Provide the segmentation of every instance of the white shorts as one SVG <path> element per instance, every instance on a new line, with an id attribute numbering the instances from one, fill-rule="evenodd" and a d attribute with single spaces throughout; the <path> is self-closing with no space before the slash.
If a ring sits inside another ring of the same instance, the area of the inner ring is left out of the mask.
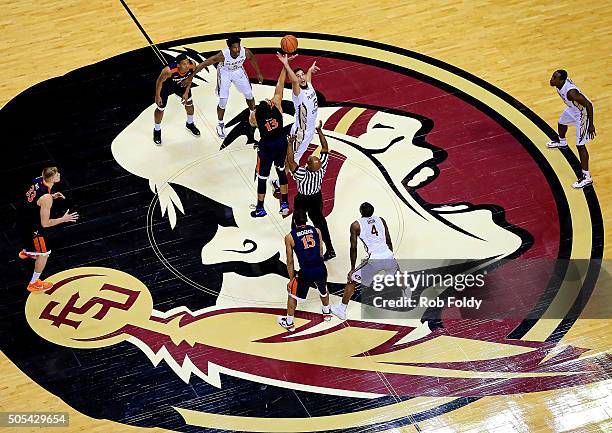
<path id="1" fill-rule="evenodd" d="M 300 165 L 300 160 L 303 155 L 312 141 L 314 137 L 314 131 L 310 133 L 309 134 L 308 130 L 300 142 L 297 137 L 293 147 L 294 153 L 294 161 Z"/>
<path id="2" fill-rule="evenodd" d="M 585 111 L 583 115 L 583 113 L 579 111 L 573 110 L 568 107 L 562 113 L 558 121 L 559 124 L 566 125 L 575 125 L 576 131 L 576 145 L 579 146 L 585 145 L 587 143 L 591 140 L 588 135 L 588 131 L 589 123 L 588 118 Z"/>
<path id="3" fill-rule="evenodd" d="M 246 99 L 253 99 L 252 88 L 249 79 L 243 67 L 232 71 L 228 71 L 219 67 L 217 70 L 217 80 L 216 93 L 219 98 L 225 99 L 229 98 L 229 91 L 231 83 L 233 83 L 239 91 L 243 94 Z"/>
<path id="4" fill-rule="evenodd" d="M 395 258 L 391 257 L 386 259 L 367 259 L 363 261 L 355 271 L 351 275 L 351 280 L 356 283 L 368 286 L 371 285 L 375 275 L 380 274 L 393 274 L 399 271 L 399 266 Z"/>

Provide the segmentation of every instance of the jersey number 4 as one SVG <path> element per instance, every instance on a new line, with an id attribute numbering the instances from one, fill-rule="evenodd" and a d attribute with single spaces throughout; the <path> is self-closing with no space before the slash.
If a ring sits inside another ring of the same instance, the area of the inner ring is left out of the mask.
<path id="1" fill-rule="evenodd" d="M 278 128 L 278 121 L 275 119 L 271 119 L 267 121 L 266 120 L 265 126 L 268 132 L 270 132 L 275 129 Z"/>
<path id="2" fill-rule="evenodd" d="M 307 235 L 301 238 L 301 241 L 302 239 L 304 249 L 308 249 L 314 247 L 316 244 L 315 240 L 313 239 L 313 235 Z"/>
<path id="3" fill-rule="evenodd" d="M 376 236 L 380 235 L 379 234 L 379 232 L 377 230 L 375 225 L 372 225 L 372 228 L 371 233 Z"/>

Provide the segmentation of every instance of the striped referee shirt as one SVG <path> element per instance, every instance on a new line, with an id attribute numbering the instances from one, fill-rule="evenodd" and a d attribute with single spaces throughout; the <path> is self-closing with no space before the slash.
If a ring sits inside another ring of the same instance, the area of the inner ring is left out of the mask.
<path id="1" fill-rule="evenodd" d="M 293 176 L 296 181 L 298 192 L 303 195 L 313 195 L 321 191 L 321 187 L 328 163 L 329 155 L 327 152 L 320 155 L 321 167 L 318 171 L 311 171 L 304 167 L 300 167 L 293 172 Z"/>

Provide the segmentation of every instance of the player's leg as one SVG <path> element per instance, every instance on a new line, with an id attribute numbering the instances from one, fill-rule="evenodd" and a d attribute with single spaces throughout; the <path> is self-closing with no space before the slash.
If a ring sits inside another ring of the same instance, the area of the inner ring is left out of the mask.
<path id="1" fill-rule="evenodd" d="M 302 136 L 302 138 L 298 141 L 296 136 L 296 141 L 294 145 L 294 160 L 299 164 L 301 163 L 301 159 L 311 143 L 314 137 L 314 131 L 305 131 Z"/>
<path id="2" fill-rule="evenodd" d="M 314 284 L 318 291 L 321 299 L 322 304 L 322 308 L 323 320 L 327 321 L 331 320 L 331 312 L 329 302 L 329 293 L 327 287 L 327 272 L 326 268 L 323 268 L 320 277 Z"/>
<path id="3" fill-rule="evenodd" d="M 284 137 L 278 140 L 277 145 L 277 152 L 274 161 L 279 182 L 279 187 L 281 196 L 279 213 L 286 217 L 289 213 L 288 196 L 288 180 L 285 167 L 286 155 L 286 141 Z"/>
<path id="4" fill-rule="evenodd" d="M 308 216 L 312 221 L 314 226 L 321 230 L 322 240 L 325 245 L 326 249 L 324 256 L 324 260 L 326 261 L 336 257 L 336 254 L 333 247 L 327 223 L 323 213 L 323 202 L 322 195 L 320 192 L 310 197 L 310 200 L 308 210 Z"/>
<path id="5" fill-rule="evenodd" d="M 346 320 L 346 311 L 351 298 L 354 293 L 357 286 L 357 283 L 353 281 L 349 281 L 345 286 L 343 293 L 342 302 L 339 304 L 331 306 L 331 313 L 333 314 L 342 320 Z"/>
<path id="6" fill-rule="evenodd" d="M 549 148 L 563 148 L 567 147 L 566 135 L 569 124 L 575 124 L 575 120 L 569 107 L 562 112 L 562 113 L 558 121 L 558 138 L 545 144 Z"/>
<path id="7" fill-rule="evenodd" d="M 577 119 L 576 128 L 576 144 L 582 169 L 581 178 L 571 185 L 573 188 L 580 189 L 592 184 L 593 180 L 589 171 L 589 154 L 586 145 L 591 139 L 588 133 L 589 122 L 586 113 Z"/>
<path id="8" fill-rule="evenodd" d="M 194 113 L 194 104 L 190 88 L 188 95 L 187 100 L 181 100 L 184 105 L 187 117 L 185 127 L 195 136 L 199 136 L 201 135 L 199 130 L 196 126 L 193 119 Z M 182 95 L 180 95 L 182 99 Z"/>
<path id="9" fill-rule="evenodd" d="M 273 162 L 272 159 L 266 150 L 260 148 L 258 151 L 256 170 L 257 186 L 257 204 L 255 210 L 251 212 L 251 216 L 255 218 L 267 216 L 267 214 L 264 208 L 264 203 L 266 192 L 266 186 Z"/>
<path id="10" fill-rule="evenodd" d="M 229 71 L 224 71 L 218 68 L 217 73 L 217 84 L 216 91 L 219 101 L 217 106 L 217 110 L 218 124 L 216 128 L 216 131 L 219 137 L 223 139 L 225 138 L 224 120 L 224 115 L 228 100 L 229 96 L 229 90 L 231 83 L 231 79 Z"/>
<path id="11" fill-rule="evenodd" d="M 166 107 L 168 98 L 170 94 L 169 85 L 164 83 L 160 92 L 161 99 L 162 104 L 156 106 L 154 113 L 154 123 L 153 140 L 155 144 L 159 146 L 162 142 L 161 133 L 161 124 L 163 117 L 164 111 Z"/>
<path id="12" fill-rule="evenodd" d="M 331 306 L 331 312 L 342 320 L 346 320 L 346 313 L 348 305 L 357 287 L 361 285 L 363 280 L 369 278 L 374 275 L 373 269 L 367 260 L 364 260 L 349 276 L 348 282 L 345 286 L 343 293 L 342 302 L 339 304 Z"/>
<path id="13" fill-rule="evenodd" d="M 294 215 L 297 210 L 302 210 L 307 213 L 307 209 L 306 196 L 303 195 L 299 193 L 297 193 L 294 198 L 293 209 L 293 211 Z M 294 222 L 292 218 L 292 229 L 293 229 L 297 228 Z"/>
<path id="14" fill-rule="evenodd" d="M 298 299 L 305 300 L 310 286 L 312 283 L 299 275 L 289 281 L 287 288 L 288 293 L 287 312 L 287 316 L 280 316 L 276 319 L 279 325 L 291 332 L 295 330 L 294 320 L 295 312 L 297 305 Z"/>
<path id="15" fill-rule="evenodd" d="M 233 72 L 232 81 L 241 94 L 243 95 L 245 99 L 250 112 L 249 114 L 254 113 L 256 108 L 255 100 L 253 95 L 252 88 L 251 84 L 246 73 L 244 69 L 240 69 Z M 254 133 L 256 128 L 250 127 L 247 133 L 247 144 L 251 143 L 255 143 Z"/>
<path id="16" fill-rule="evenodd" d="M 36 257 L 34 266 L 34 270 L 29 284 L 28 285 L 27 290 L 31 292 L 40 292 L 48 290 L 52 288 L 53 284 L 49 282 L 45 282 L 40 279 L 40 277 L 46 265 L 50 253 L 44 237 L 41 233 L 35 232 L 32 237 L 32 241 L 33 251 L 26 251 Z"/>

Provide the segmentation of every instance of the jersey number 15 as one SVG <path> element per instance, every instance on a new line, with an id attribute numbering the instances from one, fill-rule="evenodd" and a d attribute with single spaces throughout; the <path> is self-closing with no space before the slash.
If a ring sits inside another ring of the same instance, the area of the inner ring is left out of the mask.
<path id="1" fill-rule="evenodd" d="M 316 244 L 315 239 L 314 241 L 313 235 L 309 234 L 301 238 L 301 241 L 302 239 L 304 249 L 308 249 L 314 247 Z"/>

